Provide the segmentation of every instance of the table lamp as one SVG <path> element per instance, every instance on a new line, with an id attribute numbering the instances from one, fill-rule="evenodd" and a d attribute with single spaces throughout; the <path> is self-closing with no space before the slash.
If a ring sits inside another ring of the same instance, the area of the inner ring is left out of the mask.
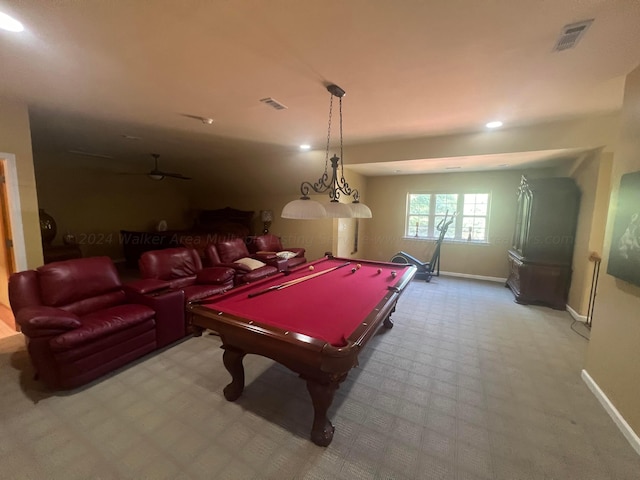
<path id="1" fill-rule="evenodd" d="M 271 223 L 273 219 L 273 211 L 271 210 L 261 210 L 260 213 L 260 217 L 264 227 L 263 232 L 263 234 L 267 234 L 271 225 Z"/>

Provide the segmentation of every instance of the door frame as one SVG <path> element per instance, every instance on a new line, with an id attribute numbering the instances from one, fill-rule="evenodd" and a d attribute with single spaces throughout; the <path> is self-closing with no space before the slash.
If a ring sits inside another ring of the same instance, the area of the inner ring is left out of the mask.
<path id="1" fill-rule="evenodd" d="M 22 218 L 22 212 L 20 200 L 16 161 L 15 155 L 10 153 L 0 152 L 0 161 L 3 163 L 5 172 L 5 182 L 7 194 L 9 218 L 8 220 L 13 244 L 13 252 L 15 271 L 22 271 L 27 269 L 27 261 L 24 232 Z"/>

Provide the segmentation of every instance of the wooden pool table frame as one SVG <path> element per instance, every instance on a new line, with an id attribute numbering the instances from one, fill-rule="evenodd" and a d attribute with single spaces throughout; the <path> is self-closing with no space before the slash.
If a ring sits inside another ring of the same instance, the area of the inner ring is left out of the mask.
<path id="1" fill-rule="evenodd" d="M 255 354 L 270 358 L 299 374 L 306 382 L 314 409 L 314 417 L 311 433 L 311 440 L 319 446 L 328 446 L 333 439 L 334 428 L 327 416 L 327 412 L 332 403 L 335 391 L 351 369 L 358 365 L 358 354 L 382 324 L 387 328 L 392 328 L 393 324 L 390 317 L 401 294 L 415 275 L 417 268 L 412 265 L 402 265 L 371 261 L 335 258 L 340 260 L 384 266 L 398 271 L 399 280 L 394 287 L 390 287 L 371 313 L 367 315 L 348 338 L 346 346 L 336 347 L 324 341 L 302 334 L 263 324 L 219 311 L 214 308 L 197 304 L 189 305 L 190 320 L 196 336 L 201 335 L 203 330 L 210 329 L 218 333 L 222 339 L 223 363 L 233 379 L 224 389 L 224 397 L 231 402 L 238 399 L 243 392 L 245 381 L 242 360 L 246 354 Z M 215 304 L 215 298 L 210 300 Z"/>

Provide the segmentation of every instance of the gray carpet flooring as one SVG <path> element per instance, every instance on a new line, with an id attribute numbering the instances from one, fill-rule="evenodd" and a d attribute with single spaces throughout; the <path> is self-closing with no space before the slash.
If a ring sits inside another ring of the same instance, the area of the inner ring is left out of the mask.
<path id="1" fill-rule="evenodd" d="M 285 368 L 265 358 L 250 355 L 245 359 L 246 387 L 242 397 L 235 403 L 225 401 L 221 391 L 230 379 L 223 365 L 219 338 L 213 335 L 192 338 L 145 358 L 83 388 L 65 393 L 49 393 L 34 379 L 21 334 L 0 341 L 0 477 L 6 479 L 372 479 L 637 480 L 640 476 L 640 458 L 633 450 L 580 378 L 587 341 L 572 331 L 570 314 L 546 308 L 514 304 L 512 294 L 500 284 L 440 277 L 429 283 L 413 281 L 401 299 L 394 315 L 395 328 L 376 335 L 362 352 L 359 367 L 353 370 L 338 391 L 330 415 L 336 428 L 333 444 L 323 449 L 308 440 L 313 411 L 304 382 Z"/>

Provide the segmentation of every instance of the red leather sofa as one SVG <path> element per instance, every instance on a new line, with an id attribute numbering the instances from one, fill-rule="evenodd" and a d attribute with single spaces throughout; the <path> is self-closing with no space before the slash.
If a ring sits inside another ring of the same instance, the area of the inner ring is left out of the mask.
<path id="1" fill-rule="evenodd" d="M 26 338 L 28 351 L 38 378 L 52 389 L 71 389 L 87 383 L 156 349 L 167 345 L 185 336 L 184 295 L 181 291 L 170 291 L 152 296 L 134 288 L 128 289 L 123 287 L 113 263 L 108 257 L 92 257 L 51 263 L 38 268 L 13 274 L 9 280 L 9 299 L 17 322 Z"/>
<path id="2" fill-rule="evenodd" d="M 235 272 L 232 268 L 218 267 L 203 268 L 201 259 L 197 251 L 192 248 L 180 247 L 144 252 L 140 258 L 139 263 L 140 274 L 143 280 L 128 285 L 138 287 L 143 292 L 148 293 L 164 288 L 183 291 L 186 303 L 203 299 L 223 292 L 233 287 L 234 276 Z"/>
<path id="3" fill-rule="evenodd" d="M 291 247 L 287 248 L 283 247 L 280 237 L 272 234 L 265 234 L 257 236 L 251 237 L 248 243 L 248 248 L 257 259 L 266 256 L 273 255 L 284 260 L 287 269 L 291 269 L 301 265 L 307 262 L 305 257 L 306 249 L 299 247 Z"/>
<path id="4" fill-rule="evenodd" d="M 208 245 L 205 251 L 205 256 L 210 265 L 214 266 L 230 268 L 234 270 L 234 285 L 237 286 L 243 284 L 252 282 L 275 274 L 285 268 L 267 264 L 266 259 L 257 261 L 263 265 L 254 264 L 256 260 L 249 252 L 244 239 L 236 238 Z M 277 261 L 275 257 L 272 258 Z"/>

